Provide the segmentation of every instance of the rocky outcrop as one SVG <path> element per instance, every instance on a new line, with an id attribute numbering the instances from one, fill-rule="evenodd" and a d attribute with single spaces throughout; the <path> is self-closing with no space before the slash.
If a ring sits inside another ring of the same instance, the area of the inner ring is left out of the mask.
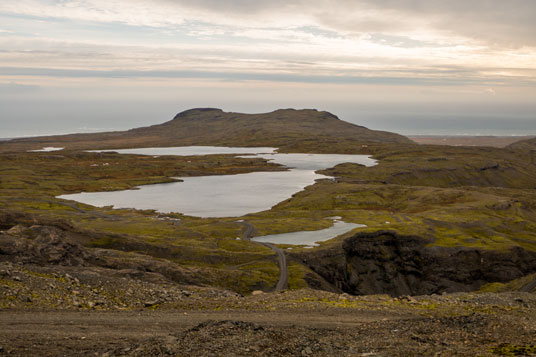
<path id="1" fill-rule="evenodd" d="M 536 271 L 536 253 L 524 250 L 520 247 L 514 247 L 507 251 L 495 251 L 461 247 L 451 248 L 427 245 L 432 241 L 415 236 L 403 236 L 391 231 L 379 231 L 372 233 L 360 233 L 344 241 L 340 246 L 300 255 L 302 261 L 314 271 L 341 290 L 353 294 L 365 294 L 414 295 L 462 291 L 473 291 L 490 282 L 507 282 Z"/>
<path id="2" fill-rule="evenodd" d="M 75 267 L 82 271 L 87 269 L 98 275 L 103 279 L 112 276 L 155 283 L 175 283 L 195 285 L 216 285 L 222 273 L 218 271 L 202 267 L 189 267 L 183 266 L 173 261 L 174 254 L 171 246 L 158 246 L 136 241 L 132 237 L 106 235 L 115 239 L 111 249 L 84 246 L 82 242 L 90 242 L 94 239 L 103 240 L 97 233 L 72 230 L 64 230 L 56 226 L 36 225 L 29 226 L 17 225 L 6 231 L 0 231 L 0 263 L 6 263 L 36 266 L 53 269 L 57 272 L 61 272 L 68 268 Z"/>
<path id="3" fill-rule="evenodd" d="M 90 261 L 97 260 L 84 247 L 68 238 L 65 232 L 55 227 L 34 225 L 28 228 L 21 226 L 15 226 L 0 236 L 0 261 L 3 257 L 8 260 L 43 265 L 48 265 L 81 266 L 88 265 Z"/>

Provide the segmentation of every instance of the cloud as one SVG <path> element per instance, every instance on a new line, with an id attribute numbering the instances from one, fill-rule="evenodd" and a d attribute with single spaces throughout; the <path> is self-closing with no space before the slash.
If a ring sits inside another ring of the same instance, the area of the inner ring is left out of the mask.
<path id="1" fill-rule="evenodd" d="M 451 76 L 438 75 L 439 69 L 426 71 L 416 70 L 411 72 L 397 71 L 386 72 L 354 71 L 343 75 L 331 74 L 306 74 L 278 72 L 233 70 L 234 71 L 196 70 L 192 69 L 186 70 L 88 70 L 44 68 L 12 67 L 0 67 L 0 76 L 10 77 L 8 76 L 70 78 L 137 79 L 149 78 L 154 79 L 203 79 L 236 82 L 251 82 L 255 81 L 311 84 L 335 84 L 409 86 L 431 87 L 436 86 L 480 86 L 500 84 L 505 85 L 520 84 L 520 80 L 500 77 L 483 77 L 476 71 L 471 72 L 466 70 L 462 71 L 463 76 L 456 76 L 457 71 L 453 69 L 447 71 Z M 7 84 L 5 90 L 15 89 L 19 91 L 33 89 L 33 86 L 23 86 L 15 84 Z M 495 95 L 495 89 L 487 88 L 484 93 Z M 0 89 L 4 88 L 0 83 Z"/>
<path id="2" fill-rule="evenodd" d="M 492 88 L 488 88 L 484 90 L 485 93 L 491 95 L 495 96 L 496 95 L 496 91 Z"/>
<path id="3" fill-rule="evenodd" d="M 97 77 L 154 76 L 214 76 L 228 80 L 254 79 L 278 81 L 317 81 L 378 83 L 414 80 L 414 84 L 427 85 L 438 83 L 480 83 L 485 87 L 495 87 L 516 82 L 522 85 L 533 85 L 536 77 L 536 47 L 518 47 L 534 44 L 536 37 L 526 35 L 535 32 L 536 3 L 529 0 L 500 1 L 496 0 L 452 1 L 426 0 L 312 0 L 306 1 L 220 0 L 20 0 L 15 2 L 0 2 L 0 21 L 8 33 L 0 35 L 0 67 L 12 68 L 42 69 L 50 75 L 65 76 L 93 76 Z"/>
<path id="4" fill-rule="evenodd" d="M 9 82 L 5 83 L 0 82 L 0 93 L 21 93 L 34 92 L 40 89 L 40 87 L 35 85 L 30 85 L 13 82 Z"/>
<path id="5" fill-rule="evenodd" d="M 331 30 L 354 33 L 404 33 L 425 36 L 424 32 L 444 37 L 464 37 L 474 41 L 496 45 L 504 45 L 516 47 L 536 46 L 536 2 L 532 0 L 468 0 L 340 0 L 335 2 L 328 0 L 290 1 L 273 0 L 269 1 L 261 0 L 159 0 L 158 3 L 176 8 L 190 9 L 198 21 L 204 15 L 209 14 L 208 20 L 216 23 L 231 24 L 225 19 L 231 19 L 233 23 L 241 23 L 248 26 L 268 26 L 274 22 L 287 27 L 306 25 L 323 27 Z"/>
<path id="6" fill-rule="evenodd" d="M 463 38 L 476 42 L 515 47 L 536 46 L 536 2 L 532 0 L 448 0 L 341 0 L 337 1 L 325 0 L 225 0 L 118 0 L 114 1 L 100 0 L 19 0 L 15 2 L 0 2 L 0 13 L 101 22 L 114 22 L 137 26 L 171 27 L 194 21 L 207 23 L 216 26 L 226 26 L 238 28 L 296 28 L 302 26 L 310 26 L 338 32 L 341 36 L 374 33 L 406 35 L 416 38 L 432 38 L 436 40 L 461 42 Z"/>
<path id="7" fill-rule="evenodd" d="M 437 0 L 360 0 L 370 6 L 378 9 L 394 11 L 411 18 L 415 21 L 416 17 L 426 19 L 429 27 L 446 33 L 455 34 L 488 43 L 513 46 L 536 46 L 536 2 L 532 0 L 512 0 L 508 1 L 494 0 L 474 0 L 470 1 L 454 0 L 447 1 Z"/>

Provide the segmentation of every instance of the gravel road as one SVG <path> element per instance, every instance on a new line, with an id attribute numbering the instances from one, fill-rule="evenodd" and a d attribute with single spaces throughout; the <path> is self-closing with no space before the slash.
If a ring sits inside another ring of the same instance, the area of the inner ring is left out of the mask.
<path id="1" fill-rule="evenodd" d="M 273 250 L 276 254 L 278 258 L 278 264 L 280 271 L 280 276 L 278 281 L 273 291 L 279 291 L 284 290 L 288 288 L 288 273 L 286 257 L 283 251 L 274 245 L 269 243 L 255 242 Z M 246 221 L 242 221 L 241 224 L 246 227 L 246 228 L 242 236 L 242 240 L 248 240 L 252 238 L 252 234 L 254 229 L 253 225 Z"/>

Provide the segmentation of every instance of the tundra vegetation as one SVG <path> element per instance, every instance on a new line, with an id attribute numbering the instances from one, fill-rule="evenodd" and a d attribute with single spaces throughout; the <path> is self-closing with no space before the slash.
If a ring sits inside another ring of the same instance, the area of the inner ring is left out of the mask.
<path id="1" fill-rule="evenodd" d="M 173 336 L 157 328 L 154 340 L 120 340 L 103 334 L 94 344 L 53 339 L 48 354 L 65 354 L 70 348 L 112 354 L 152 355 L 165 353 L 226 354 L 237 351 L 294 355 L 333 355 L 383 351 L 391 355 L 421 355 L 455 351 L 462 355 L 534 355 L 536 271 L 536 139 L 526 140 L 503 148 L 418 145 L 399 135 L 348 125 L 326 112 L 284 110 L 262 115 L 245 115 L 206 109 L 183 112 L 166 124 L 123 132 L 20 139 L 0 143 L 0 309 L 106 310 L 223 311 L 260 312 L 272 327 L 241 321 L 205 322 L 201 316 L 191 318 L 201 324 Z M 120 155 L 114 152 L 88 152 L 84 150 L 195 144 L 199 145 L 266 146 L 278 147 L 280 152 L 349 153 L 370 155 L 379 162 L 373 167 L 345 163 L 319 172 L 335 179 L 322 179 L 268 210 L 239 217 L 203 218 L 147 210 L 100 208 L 56 197 L 62 194 L 132 189 L 140 185 L 173 182 L 179 177 L 230 174 L 287 169 L 258 158 L 239 158 L 233 155 L 165 156 Z M 252 236 L 329 228 L 335 215 L 348 222 L 367 225 L 310 248 L 281 245 L 287 258 L 289 290 L 280 294 L 258 294 L 273 290 L 279 278 L 278 260 L 270 248 L 247 240 Z M 43 342 L 13 330 L 0 341 L 17 354 L 30 353 L 25 341 Z M 329 318 L 349 318 L 344 334 Z M 291 331 L 273 327 L 290 323 L 282 315 L 300 323 Z M 27 152 L 46 146 L 64 147 L 58 152 Z M 311 319 L 313 313 L 323 314 L 321 325 Z M 242 346 L 244 334 L 257 337 Z M 283 313 L 269 319 L 265 312 Z M 153 315 L 159 321 L 165 321 L 165 315 Z M 19 317 L 3 313 L 9 321 Z M 254 228 L 250 232 L 242 220 Z"/>
<path id="2" fill-rule="evenodd" d="M 188 278 L 189 282 L 212 285 L 244 293 L 257 289 L 269 290 L 277 279 L 277 264 L 272 252 L 267 248 L 240 238 L 245 228 L 236 220 L 243 219 L 253 224 L 255 236 L 327 228 L 333 223 L 329 217 L 340 216 L 343 220 L 367 225 L 323 244 L 311 251 L 296 246 L 288 253 L 292 273 L 290 288 L 312 285 L 329 286 L 335 283 L 315 274 L 306 263 L 308 255 L 341 246 L 344 240 L 356 234 L 389 231 L 399 235 L 420 237 L 431 247 L 464 248 L 506 252 L 515 247 L 536 253 L 536 167 L 535 140 L 528 140 L 505 148 L 416 145 L 396 134 L 377 132 L 345 123 L 326 112 L 284 110 L 262 115 L 243 115 L 205 108 L 178 114 L 172 121 L 156 126 L 115 133 L 73 135 L 15 140 L 0 144 L 0 185 L 1 225 L 6 230 L 17 225 L 45 224 L 58 225 L 79 233 L 78 242 L 87 247 L 141 254 L 156 260 L 164 260 L 179 266 L 193 269 Z M 317 145 L 319 152 L 369 154 L 379 162 L 376 166 L 368 167 L 356 164 L 344 164 L 319 172 L 336 178 L 319 181 L 269 210 L 240 217 L 218 218 L 196 218 L 176 213 L 164 214 L 149 210 L 98 208 L 55 197 L 67 193 L 131 189 L 139 185 L 176 181 L 175 177 L 226 174 L 286 169 L 258 158 L 238 158 L 232 155 L 194 156 L 190 157 L 123 155 L 112 152 L 87 152 L 83 150 L 109 148 L 120 143 L 124 147 L 136 147 L 142 144 L 209 144 L 278 146 L 282 152 L 307 152 Z M 54 152 L 26 152 L 44 146 L 58 146 L 66 149 Z M 339 136 L 343 138 L 333 146 L 328 145 Z M 359 136 L 345 135 L 350 129 Z M 498 276 L 496 283 L 508 283 Z"/>

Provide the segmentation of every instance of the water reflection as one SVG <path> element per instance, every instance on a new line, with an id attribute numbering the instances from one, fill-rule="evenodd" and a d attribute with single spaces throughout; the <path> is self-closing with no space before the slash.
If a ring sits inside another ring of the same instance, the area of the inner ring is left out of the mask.
<path id="1" fill-rule="evenodd" d="M 267 243 L 296 245 L 317 246 L 317 242 L 329 240 L 359 227 L 365 227 L 365 225 L 352 223 L 348 223 L 343 221 L 335 221 L 332 227 L 326 229 L 314 231 L 303 231 L 280 234 L 269 235 L 256 237 L 251 239 L 253 241 Z"/>
<path id="2" fill-rule="evenodd" d="M 176 212 L 199 217 L 227 217 L 240 216 L 250 213 L 269 209 L 274 205 L 290 197 L 312 183 L 317 179 L 326 177 L 307 170 L 293 170 L 274 172 L 257 172 L 244 174 L 192 177 L 181 178 L 183 182 L 147 185 L 141 186 L 136 190 L 130 190 L 106 192 L 84 193 L 58 196 L 59 198 L 70 199 L 98 207 L 112 205 L 117 208 L 153 209 L 162 212 Z"/>
<path id="3" fill-rule="evenodd" d="M 90 150 L 90 152 L 102 152 L 111 151 L 123 154 L 132 154 L 154 156 L 174 155 L 179 156 L 209 155 L 212 154 L 257 154 L 274 153 L 277 148 L 267 147 L 226 147 L 204 146 L 185 146 L 181 147 L 168 147 L 146 148 L 127 149 L 105 150 Z"/>
<path id="4" fill-rule="evenodd" d="M 292 168 L 291 170 L 278 172 L 257 172 L 244 174 L 192 177 L 180 178 L 185 182 L 148 185 L 141 186 L 134 190 L 72 194 L 59 196 L 59 198 L 74 200 L 98 207 L 112 205 L 117 208 L 153 209 L 162 212 L 178 212 L 188 215 L 202 217 L 234 217 L 269 209 L 276 204 L 290 197 L 318 179 L 328 177 L 315 173 L 315 170 L 325 169 L 344 162 L 352 162 L 370 166 L 374 165 L 375 161 L 364 155 L 298 154 L 268 154 L 276 150 L 272 148 L 237 148 L 203 147 L 192 147 L 131 149 L 114 151 L 122 153 L 149 155 L 193 155 L 243 153 L 254 154 L 246 157 L 262 157 Z"/>

